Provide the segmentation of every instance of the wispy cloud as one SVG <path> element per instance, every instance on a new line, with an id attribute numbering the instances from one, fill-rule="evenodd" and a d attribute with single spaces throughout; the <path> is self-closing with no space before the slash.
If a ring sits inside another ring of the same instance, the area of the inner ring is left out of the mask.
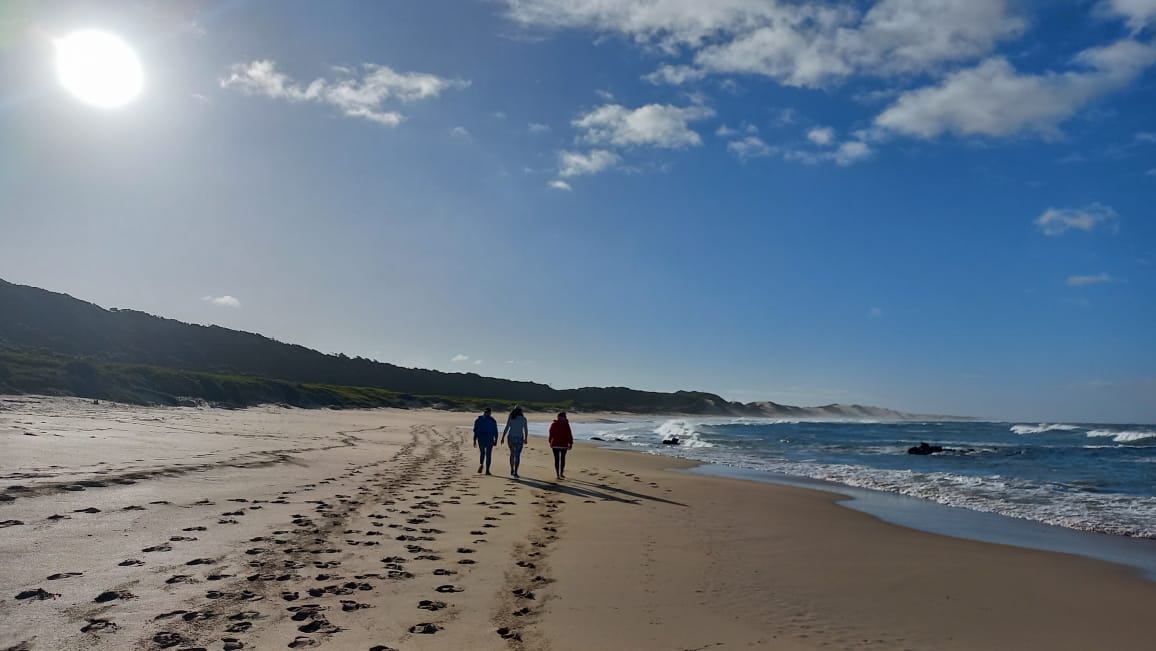
<path id="1" fill-rule="evenodd" d="M 217 306 L 232 308 L 236 309 L 241 307 L 242 305 L 240 300 L 230 295 L 224 295 L 222 296 L 206 296 L 202 297 L 202 300 Z"/>
<path id="2" fill-rule="evenodd" d="M 467 355 L 458 353 L 450 359 L 452 363 L 463 363 L 469 360 L 471 358 Z"/>
<path id="3" fill-rule="evenodd" d="M 1080 287 L 1108 283 L 1112 282 L 1113 278 L 1107 273 L 1102 273 L 1093 275 L 1072 275 L 1067 278 L 1067 285 L 1075 287 Z"/>
<path id="4" fill-rule="evenodd" d="M 483 360 L 479 359 L 477 359 L 472 362 L 474 366 L 483 364 Z"/>
<path id="5" fill-rule="evenodd" d="M 468 139 L 470 137 L 470 133 L 465 127 L 461 126 L 457 126 L 452 128 L 450 132 L 451 135 L 458 138 Z"/>
<path id="6" fill-rule="evenodd" d="M 766 76 L 786 86 L 821 87 L 836 84 L 858 74 L 887 77 L 934 71 L 945 65 L 989 54 L 999 42 L 1022 33 L 1028 25 L 1006 0 L 970 0 L 966 2 L 913 2 L 909 0 L 881 0 L 863 13 L 852 4 L 801 3 L 772 0 L 734 0 L 707 2 L 674 0 L 505 0 L 510 18 L 526 26 L 589 29 L 620 34 L 655 51 L 690 63 L 664 64 L 648 78 L 651 82 L 686 83 L 710 74 L 746 74 Z"/>
<path id="7" fill-rule="evenodd" d="M 1033 133 L 1055 138 L 1060 124 L 1093 101 L 1128 85 L 1156 61 L 1156 47 L 1136 40 L 1125 39 L 1106 46 L 1086 49 L 1075 56 L 1072 70 L 1039 74 L 1021 74 L 1003 57 L 992 57 L 974 67 L 953 73 L 938 84 L 906 92 L 875 118 L 875 124 L 883 130 L 929 140 L 947 134 L 962 136 L 1008 137 L 1023 133 Z"/>
<path id="8" fill-rule="evenodd" d="M 700 135 L 689 127 L 690 122 L 712 117 L 715 112 L 708 107 L 697 105 L 682 107 L 660 104 L 650 104 L 633 109 L 617 104 L 605 104 L 583 115 L 573 122 L 574 126 L 584 132 L 580 139 L 592 145 L 624 147 L 646 146 L 659 148 L 678 149 L 703 144 Z"/>
<path id="9" fill-rule="evenodd" d="M 746 159 L 769 156 L 774 153 L 774 149 L 756 135 L 750 135 L 739 139 L 733 140 L 727 144 L 727 149 L 740 158 L 746 160 Z"/>
<path id="10" fill-rule="evenodd" d="M 882 308 L 875 306 L 869 307 L 868 314 L 869 318 L 876 319 L 882 318 L 883 314 Z"/>
<path id="11" fill-rule="evenodd" d="M 572 188 L 570 184 L 560 179 L 556 179 L 548 182 L 548 187 L 556 190 L 565 191 L 572 191 Z"/>
<path id="12" fill-rule="evenodd" d="M 1110 207 L 1096 202 L 1083 208 L 1073 209 L 1063 209 L 1049 208 L 1033 222 L 1047 236 L 1058 236 L 1070 230 L 1078 230 L 1086 232 L 1090 232 L 1098 228 L 1106 228 L 1112 231 L 1117 229 L 1118 218 L 1116 212 Z"/>
<path id="13" fill-rule="evenodd" d="M 573 151 L 563 151 L 559 153 L 559 174 L 563 177 L 571 177 L 598 173 L 611 167 L 621 159 L 617 153 L 607 150 L 595 149 L 585 153 Z"/>
<path id="14" fill-rule="evenodd" d="M 551 129 L 548 125 L 540 123 L 530 123 L 528 126 L 528 131 L 535 134 L 548 133 Z"/>
<path id="15" fill-rule="evenodd" d="M 312 102 L 325 104 L 339 109 L 346 116 L 365 119 L 386 126 L 395 127 L 406 118 L 399 112 L 384 106 L 389 100 L 407 103 L 436 97 L 447 90 L 464 88 L 469 85 L 469 81 L 444 78 L 429 73 L 399 72 L 387 66 L 368 63 L 357 69 L 338 67 L 333 69 L 335 75 L 332 79 L 318 78 L 306 84 L 299 83 L 287 75 L 277 70 L 275 62 L 266 59 L 231 65 L 228 76 L 220 80 L 220 87 L 234 89 L 248 95 L 258 95 L 292 102 Z"/>
<path id="16" fill-rule="evenodd" d="M 827 127 L 817 127 L 808 131 L 806 136 L 809 141 L 817 145 L 824 146 L 832 144 L 835 140 L 835 134 L 834 129 Z"/>

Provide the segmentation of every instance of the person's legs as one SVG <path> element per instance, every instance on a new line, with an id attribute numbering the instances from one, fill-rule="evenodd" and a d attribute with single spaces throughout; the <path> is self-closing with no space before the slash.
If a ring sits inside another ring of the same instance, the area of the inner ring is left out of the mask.
<path id="1" fill-rule="evenodd" d="M 482 460 L 484 463 L 485 471 L 486 475 L 490 474 L 490 470 L 492 459 L 493 445 L 486 445 L 482 447 Z"/>
<path id="2" fill-rule="evenodd" d="M 565 472 L 566 456 L 568 451 L 567 449 L 563 449 L 558 451 L 560 453 L 559 458 L 559 467 L 558 471 L 561 478 L 565 478 Z"/>
<path id="3" fill-rule="evenodd" d="M 554 460 L 554 464 L 556 475 L 559 479 L 562 477 L 562 468 L 561 464 L 562 456 L 565 451 L 557 448 L 552 449 Z"/>
<path id="4" fill-rule="evenodd" d="M 480 473 L 483 471 L 483 465 L 485 461 L 486 457 L 487 450 L 487 446 L 479 442 L 478 447 L 480 456 L 479 459 L 479 464 L 477 472 Z"/>
<path id="5" fill-rule="evenodd" d="M 519 477 L 520 457 L 523 447 L 522 443 L 517 445 L 511 445 L 511 459 L 512 473 L 514 477 Z"/>

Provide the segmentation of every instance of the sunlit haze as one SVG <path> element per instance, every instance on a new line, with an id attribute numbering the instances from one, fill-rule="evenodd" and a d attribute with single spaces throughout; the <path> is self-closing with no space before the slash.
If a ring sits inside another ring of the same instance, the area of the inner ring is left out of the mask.
<path id="1" fill-rule="evenodd" d="M 121 39 L 111 34 L 94 30 L 85 30 L 72 33 L 56 41 L 56 69 L 61 84 L 80 100 L 101 108 L 117 108 L 135 99 L 140 92 L 143 84 L 143 76 L 140 64 L 133 49 Z"/>

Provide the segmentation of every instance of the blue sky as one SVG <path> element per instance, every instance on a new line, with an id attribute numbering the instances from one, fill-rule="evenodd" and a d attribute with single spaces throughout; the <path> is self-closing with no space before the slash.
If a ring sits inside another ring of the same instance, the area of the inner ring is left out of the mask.
<path id="1" fill-rule="evenodd" d="M 784 0 L 487 0 L 359 3 L 253 2 L 10 3 L 0 10 L 0 278 L 69 293 L 102 304 L 264 333 L 284 341 L 407 365 L 544 381 L 556 386 L 618 385 L 657 390 L 702 389 L 737 399 L 802 404 L 853 402 L 917 411 L 1022 419 L 1156 422 L 1156 0 L 788 2 Z M 145 75 L 142 95 L 119 109 L 92 108 L 64 91 L 54 72 L 54 40 L 83 27 L 116 33 L 136 49 Z"/>

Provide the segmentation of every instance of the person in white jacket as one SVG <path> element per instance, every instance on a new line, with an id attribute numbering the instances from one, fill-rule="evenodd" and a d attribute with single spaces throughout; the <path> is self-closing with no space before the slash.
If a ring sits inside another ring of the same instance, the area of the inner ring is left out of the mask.
<path id="1" fill-rule="evenodd" d="M 509 439 L 511 474 L 513 478 L 519 478 L 520 459 L 523 448 L 528 445 L 528 422 L 520 406 L 515 406 L 509 416 L 501 437 L 501 443 L 505 442 L 508 435 Z"/>

